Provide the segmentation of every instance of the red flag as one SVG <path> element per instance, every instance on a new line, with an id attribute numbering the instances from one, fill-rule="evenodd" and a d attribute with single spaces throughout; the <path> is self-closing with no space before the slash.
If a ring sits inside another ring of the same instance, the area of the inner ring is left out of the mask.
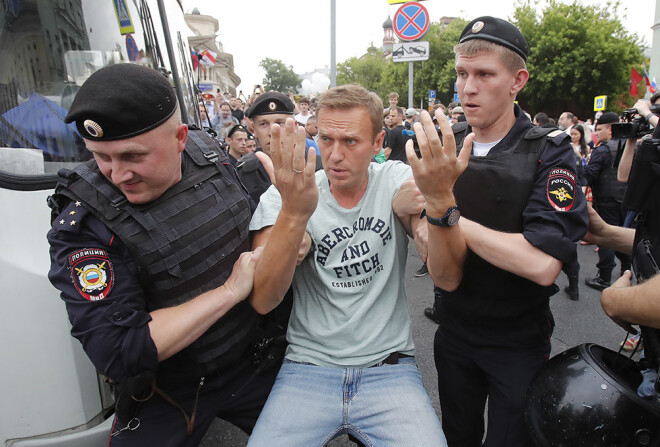
<path id="1" fill-rule="evenodd" d="M 638 92 L 638 89 L 637 84 L 645 78 L 635 70 L 635 69 L 631 67 L 631 76 L 630 95 L 633 97 L 637 96 Z"/>

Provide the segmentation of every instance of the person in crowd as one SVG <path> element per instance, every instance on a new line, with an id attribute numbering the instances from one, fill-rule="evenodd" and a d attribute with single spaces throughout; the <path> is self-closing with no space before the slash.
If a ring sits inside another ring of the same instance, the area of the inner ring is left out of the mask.
<path id="1" fill-rule="evenodd" d="M 224 140 L 226 133 L 228 129 L 231 124 L 240 124 L 238 120 L 231 114 L 231 108 L 229 102 L 222 102 L 220 106 L 220 114 L 221 115 L 217 116 L 216 123 L 214 129 L 218 135 L 221 140 Z"/>
<path id="2" fill-rule="evenodd" d="M 389 160 L 406 162 L 405 146 L 406 142 L 410 137 L 403 134 L 405 128 L 402 123 L 404 113 L 402 108 L 396 107 L 390 109 L 389 113 L 392 124 L 392 128 L 388 131 L 388 146 L 384 148 L 385 157 Z"/>
<path id="3" fill-rule="evenodd" d="M 610 225 L 622 226 L 624 222 L 626 213 L 622 205 L 626 189 L 626 184 L 617 180 L 617 167 L 615 161 L 619 147 L 623 142 L 612 139 L 612 124 L 620 122 L 617 114 L 613 112 L 605 112 L 596 120 L 595 132 L 598 136 L 599 144 L 592 150 L 589 161 L 584 170 L 583 185 L 591 187 L 594 205 L 601 217 Z M 601 291 L 610 285 L 613 271 L 616 265 L 615 257 L 619 259 L 621 264 L 621 273 L 630 268 L 631 260 L 629 255 L 601 246 L 598 250 L 597 276 L 585 279 L 586 285 L 597 290 Z"/>
<path id="4" fill-rule="evenodd" d="M 310 100 L 306 97 L 301 97 L 298 102 L 298 106 L 300 111 L 299 113 L 295 115 L 295 118 L 298 123 L 303 126 L 307 123 L 307 120 L 313 115 L 310 111 Z"/>

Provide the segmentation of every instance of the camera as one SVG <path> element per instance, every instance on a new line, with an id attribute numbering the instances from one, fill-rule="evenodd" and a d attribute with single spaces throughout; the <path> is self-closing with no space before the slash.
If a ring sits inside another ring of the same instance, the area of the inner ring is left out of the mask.
<path id="1" fill-rule="evenodd" d="M 637 139 L 651 133 L 652 129 L 645 117 L 638 116 L 636 119 L 635 117 L 638 113 L 637 109 L 631 108 L 623 112 L 621 116 L 621 122 L 612 124 L 612 139 Z M 656 115 L 660 113 L 660 105 L 651 105 L 650 108 L 651 112 Z"/>

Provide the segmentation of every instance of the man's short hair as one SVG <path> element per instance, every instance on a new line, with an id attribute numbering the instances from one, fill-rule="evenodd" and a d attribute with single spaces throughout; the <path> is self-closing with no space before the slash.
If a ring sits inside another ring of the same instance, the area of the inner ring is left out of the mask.
<path id="1" fill-rule="evenodd" d="M 303 103 L 310 104 L 310 100 L 306 97 L 301 97 L 298 102 L 299 104 Z"/>
<path id="2" fill-rule="evenodd" d="M 315 115 L 310 115 L 308 118 L 307 122 L 305 123 L 316 122 L 317 120 L 317 116 Z"/>
<path id="3" fill-rule="evenodd" d="M 570 112 L 563 112 L 563 114 L 565 114 L 568 119 L 572 121 L 574 120 L 574 115 Z"/>
<path id="4" fill-rule="evenodd" d="M 401 107 L 396 106 L 395 109 L 400 117 L 403 117 L 404 115 L 404 109 Z"/>
<path id="5" fill-rule="evenodd" d="M 220 107 L 222 107 L 226 105 L 226 106 L 231 107 L 229 103 L 227 101 L 223 101 L 220 105 Z"/>
<path id="6" fill-rule="evenodd" d="M 526 64 L 524 59 L 519 54 L 508 48 L 490 41 L 481 39 L 472 39 L 456 45 L 453 50 L 455 54 L 455 60 L 457 61 L 460 56 L 473 56 L 483 52 L 494 52 L 500 56 L 500 59 L 503 64 L 508 67 L 511 74 L 515 74 L 519 69 L 526 69 Z"/>
<path id="7" fill-rule="evenodd" d="M 323 109 L 341 109 L 366 108 L 371 120 L 372 128 L 372 142 L 382 130 L 382 123 L 383 103 L 376 93 L 370 92 L 360 85 L 354 84 L 333 87 L 320 95 L 317 111 L 317 118 Z"/>
<path id="8" fill-rule="evenodd" d="M 539 124 L 537 125 L 542 126 L 549 123 L 549 118 L 547 114 L 543 112 L 540 112 L 535 115 L 534 116 L 534 120 Z"/>
<path id="9" fill-rule="evenodd" d="M 389 99 L 394 99 L 394 98 L 398 99 L 399 98 L 399 94 L 396 92 L 392 92 L 390 93 L 389 94 Z"/>

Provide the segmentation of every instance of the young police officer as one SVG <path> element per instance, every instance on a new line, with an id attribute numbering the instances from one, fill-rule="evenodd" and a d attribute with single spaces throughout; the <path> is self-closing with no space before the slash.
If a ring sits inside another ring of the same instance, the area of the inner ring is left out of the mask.
<path id="1" fill-rule="evenodd" d="M 529 48 L 520 31 L 510 23 L 493 17 L 479 17 L 466 26 L 455 49 L 458 90 L 467 122 L 454 125 L 452 134 L 444 134 L 442 145 L 429 115 L 423 112 L 422 124 L 414 124 L 422 157 L 419 161 L 410 142 L 406 148 L 418 187 L 424 193 L 429 234 L 428 266 L 435 284 L 443 290 L 438 311 L 440 323 L 435 339 L 435 353 L 443 427 L 450 446 L 481 446 L 484 430 L 484 405 L 488 397 L 488 427 L 485 445 L 507 447 L 529 445 L 523 419 L 524 397 L 530 382 L 550 352 L 550 336 L 554 326 L 548 298 L 558 290 L 554 283 L 563 263 L 570 260 L 577 240 L 586 232 L 587 220 L 584 197 L 576 186 L 575 160 L 567 135 L 559 130 L 535 128 L 514 100 L 529 78 L 525 63 Z M 457 158 L 456 147 L 463 148 Z"/>
<path id="2" fill-rule="evenodd" d="M 50 281 L 60 290 L 72 324 L 72 335 L 79 339 L 96 368 L 117 386 L 117 413 L 109 445 L 197 445 L 215 416 L 221 417 L 250 432 L 267 397 L 277 370 L 253 376 L 254 368 L 249 351 L 255 339 L 258 315 L 245 299 L 251 290 L 255 265 L 259 255 L 248 251 L 248 226 L 251 214 L 250 200 L 221 148 L 202 131 L 195 131 L 182 124 L 176 96 L 167 79 L 156 70 L 132 64 L 118 64 L 96 71 L 80 88 L 65 121 L 75 123 L 94 159 L 63 173 L 52 201 L 56 216 L 47 237 L 51 245 Z M 250 386 L 243 386 L 252 375 Z"/>

